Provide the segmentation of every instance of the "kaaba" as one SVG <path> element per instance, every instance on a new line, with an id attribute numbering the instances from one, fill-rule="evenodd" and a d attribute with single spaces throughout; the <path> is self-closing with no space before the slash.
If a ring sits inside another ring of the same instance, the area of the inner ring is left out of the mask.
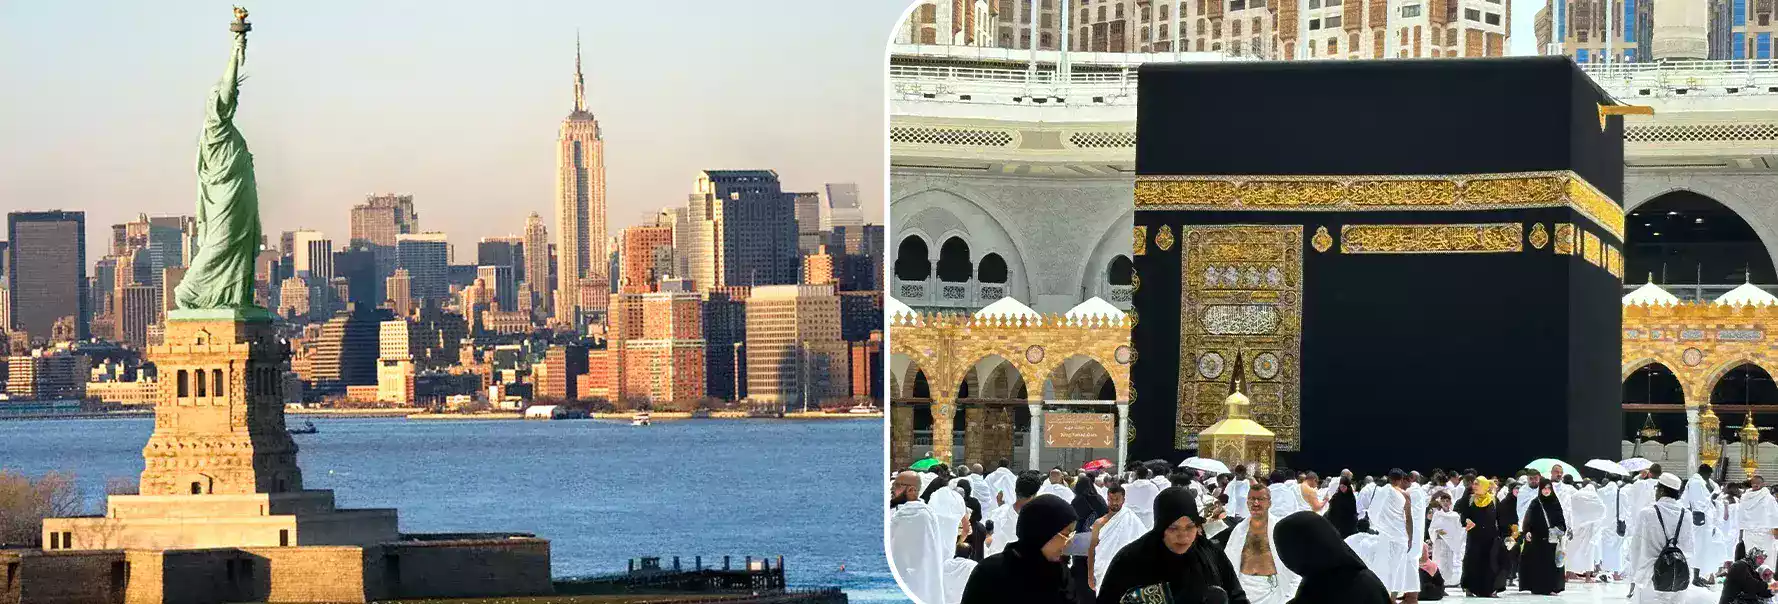
<path id="1" fill-rule="evenodd" d="M 1359 472 L 1474 468 L 1486 473 L 1510 472 L 1539 457 L 1616 459 L 1621 421 L 1620 343 L 1624 219 L 1622 118 L 1605 116 L 1616 103 L 1565 57 L 1496 59 L 1145 64 L 1139 74 L 1134 244 L 1132 459 L 1181 458 L 1197 448 L 1197 434 L 1221 418 L 1235 360 L 1242 360 L 1252 417 L 1274 432 L 1277 459 L 1284 467 Z"/>

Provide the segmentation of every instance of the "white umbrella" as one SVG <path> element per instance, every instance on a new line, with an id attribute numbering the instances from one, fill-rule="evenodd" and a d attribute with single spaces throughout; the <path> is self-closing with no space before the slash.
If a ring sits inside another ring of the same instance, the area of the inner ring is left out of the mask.
<path id="1" fill-rule="evenodd" d="M 1653 465 L 1653 462 L 1644 458 L 1634 457 L 1620 461 L 1619 466 L 1631 473 L 1638 472 L 1647 469 Z"/>
<path id="2" fill-rule="evenodd" d="M 1592 459 L 1585 463 L 1585 467 L 1595 469 L 1611 474 L 1622 476 L 1629 476 L 1632 472 L 1623 466 L 1615 462 L 1605 459 Z"/>
<path id="3" fill-rule="evenodd" d="M 1230 473 L 1231 471 L 1228 466 L 1221 462 L 1214 459 L 1195 457 L 1190 457 L 1179 464 L 1179 467 L 1193 469 L 1216 474 Z"/>

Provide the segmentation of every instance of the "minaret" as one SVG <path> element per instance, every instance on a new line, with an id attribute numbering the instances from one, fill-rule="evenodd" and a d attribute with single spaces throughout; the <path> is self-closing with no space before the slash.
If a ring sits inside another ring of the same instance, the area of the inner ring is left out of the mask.
<path id="1" fill-rule="evenodd" d="M 584 80 L 581 68 L 580 46 L 577 34 L 574 82 L 574 107 L 558 129 L 557 228 L 559 236 L 556 299 L 553 311 L 558 323 L 577 325 L 584 308 L 603 308 L 607 270 L 606 204 L 602 133 L 595 117 L 586 109 Z"/>
<path id="2" fill-rule="evenodd" d="M 1650 52 L 1655 61 L 1702 60 L 1710 58 L 1707 32 L 1709 17 L 1707 3 L 1702 0 L 1655 0 L 1652 11 L 1653 25 Z"/>

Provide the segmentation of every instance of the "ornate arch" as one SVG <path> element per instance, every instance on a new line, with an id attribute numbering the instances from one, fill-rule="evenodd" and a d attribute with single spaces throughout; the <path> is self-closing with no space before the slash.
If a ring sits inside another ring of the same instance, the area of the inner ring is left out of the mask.
<path id="1" fill-rule="evenodd" d="M 984 197 L 967 184 L 955 182 L 942 186 L 927 186 L 893 197 L 890 204 L 892 213 L 911 217 L 921 215 L 932 209 L 940 209 L 957 221 L 962 228 L 956 229 L 970 246 L 972 263 L 988 252 L 997 252 L 1007 264 L 1011 274 L 1008 282 L 1009 294 L 1018 299 L 1030 299 L 1032 269 L 1029 265 L 1025 251 L 1028 247 L 1017 232 L 1007 227 L 1000 219 L 977 200 Z M 979 234 L 975 237 L 970 236 L 963 215 L 979 216 L 990 224 L 998 237 L 1003 237 L 1011 249 L 1003 250 L 989 242 L 982 242 Z M 918 225 L 908 219 L 898 220 L 895 241 L 900 241 L 902 233 L 918 229 Z M 943 203 L 922 203 L 916 199 L 927 194 L 940 194 L 950 197 Z M 926 237 L 929 243 L 936 241 L 940 244 L 949 237 L 952 229 L 947 229 L 936 238 Z M 899 210 L 894 206 L 905 203 L 924 207 L 909 207 Z M 936 248 L 929 246 L 929 255 L 938 253 Z"/>
<path id="2" fill-rule="evenodd" d="M 1133 260 L 1132 231 L 1134 224 L 1134 207 L 1115 218 L 1105 229 L 1089 253 L 1076 268 L 1077 279 L 1087 296 L 1096 296 L 1112 259 L 1121 254 Z"/>
<path id="3" fill-rule="evenodd" d="M 1763 199 L 1754 196 L 1769 193 L 1771 185 L 1778 185 L 1778 179 L 1765 178 L 1766 182 L 1741 183 L 1749 177 L 1720 175 L 1716 174 L 1688 176 L 1682 174 L 1654 175 L 1626 173 L 1623 198 L 1626 213 L 1670 193 L 1689 192 L 1706 197 L 1726 207 L 1749 225 L 1767 251 L 1768 257 L 1778 264 L 1778 216 Z"/>
<path id="4" fill-rule="evenodd" d="M 1728 360 L 1714 365 L 1712 369 L 1701 377 L 1697 391 L 1701 395 L 1699 405 L 1710 403 L 1716 387 L 1727 373 L 1743 365 L 1752 365 L 1761 369 L 1770 375 L 1774 375 L 1773 371 L 1760 359 L 1745 351 L 1736 350 Z"/>

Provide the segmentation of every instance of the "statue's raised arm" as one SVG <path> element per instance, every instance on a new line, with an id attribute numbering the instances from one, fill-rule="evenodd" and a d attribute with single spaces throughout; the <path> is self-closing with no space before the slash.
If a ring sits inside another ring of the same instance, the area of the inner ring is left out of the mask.
<path id="1" fill-rule="evenodd" d="M 174 294 L 179 310 L 228 309 L 266 313 L 254 305 L 254 263 L 260 243 L 261 231 L 253 159 L 245 140 L 233 120 L 238 103 L 239 69 L 245 58 L 245 37 L 251 26 L 245 22 L 247 12 L 237 6 L 231 27 L 233 46 L 223 77 L 212 91 L 203 131 L 199 139 L 196 166 L 199 188 L 194 258 Z"/>
<path id="2" fill-rule="evenodd" d="M 232 120 L 238 97 L 240 79 L 239 72 L 240 68 L 245 62 L 246 35 L 252 28 L 245 20 L 249 13 L 237 5 L 233 10 L 235 18 L 229 29 L 233 32 L 233 45 L 224 73 L 213 92 L 212 102 L 207 119 L 212 122 L 226 122 Z"/>

